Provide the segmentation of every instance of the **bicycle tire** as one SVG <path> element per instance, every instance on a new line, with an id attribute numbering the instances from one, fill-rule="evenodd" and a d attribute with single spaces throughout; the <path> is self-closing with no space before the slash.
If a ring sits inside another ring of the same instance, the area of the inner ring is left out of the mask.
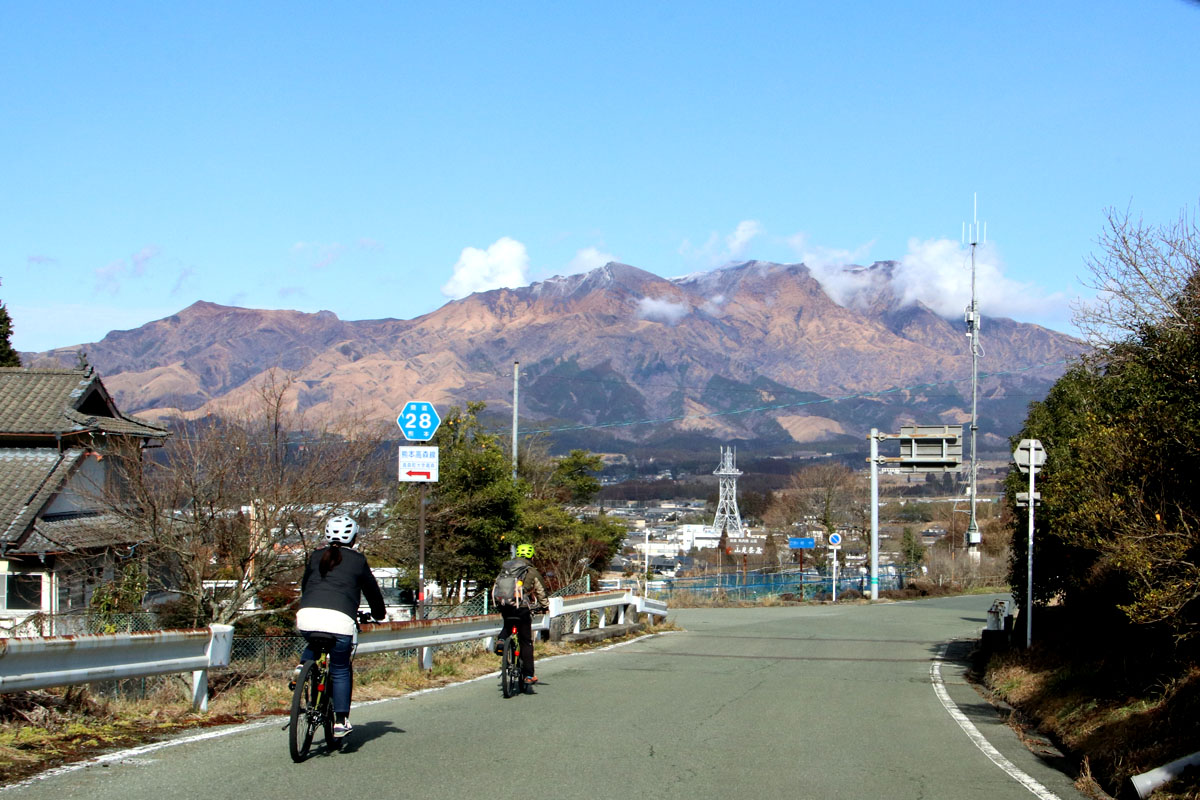
<path id="1" fill-rule="evenodd" d="M 293 761 L 299 763 L 307 758 L 315 731 L 313 704 L 317 693 L 316 686 L 315 665 L 313 661 L 305 661 L 297 680 L 293 695 L 288 732 L 289 736 L 289 752 Z"/>
<path id="2" fill-rule="evenodd" d="M 503 696 L 509 698 L 521 692 L 522 686 L 522 678 L 518 646 L 515 633 L 506 638 L 503 655 L 501 681 Z"/>
<path id="3" fill-rule="evenodd" d="M 334 736 L 335 715 L 332 706 L 332 695 L 331 686 L 327 686 L 322 695 L 320 716 L 327 749 L 331 751 L 340 750 L 342 740 Z"/>

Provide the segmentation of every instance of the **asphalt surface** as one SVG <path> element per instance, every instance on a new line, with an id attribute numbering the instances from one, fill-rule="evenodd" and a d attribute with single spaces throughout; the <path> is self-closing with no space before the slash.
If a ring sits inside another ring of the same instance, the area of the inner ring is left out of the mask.
<path id="1" fill-rule="evenodd" d="M 327 754 L 319 743 L 308 761 L 296 765 L 289 760 L 282 719 L 190 736 L 0 790 L 1 798 L 157 800 L 178 797 L 229 800 L 320 797 L 663 798 L 917 798 L 928 799 L 1082 798 L 1052 753 L 1031 753 L 962 677 L 968 644 L 977 638 L 994 595 L 894 603 L 731 609 L 679 609 L 670 616 L 685 629 L 590 653 L 547 659 L 537 667 L 542 683 L 536 695 L 502 699 L 496 676 L 414 696 L 356 706 L 352 716 L 355 727 L 341 752 Z"/>

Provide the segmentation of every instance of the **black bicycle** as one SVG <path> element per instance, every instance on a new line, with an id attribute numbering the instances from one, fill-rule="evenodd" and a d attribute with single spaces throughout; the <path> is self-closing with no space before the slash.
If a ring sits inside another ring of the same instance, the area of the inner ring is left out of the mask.
<path id="1" fill-rule="evenodd" d="M 329 660 L 335 641 L 333 634 L 311 633 L 307 644 L 316 655 L 316 659 L 303 662 L 294 687 L 289 724 L 289 749 L 292 760 L 298 763 L 307 758 L 317 730 L 322 730 L 327 751 L 337 751 L 341 745 L 341 740 L 334 736 L 334 712 L 332 704 L 332 684 L 330 679 Z"/>
<path id="2" fill-rule="evenodd" d="M 522 692 L 523 686 L 520 646 L 516 623 L 512 623 L 510 627 L 509 634 L 506 638 L 502 653 L 501 688 L 505 699 Z"/>

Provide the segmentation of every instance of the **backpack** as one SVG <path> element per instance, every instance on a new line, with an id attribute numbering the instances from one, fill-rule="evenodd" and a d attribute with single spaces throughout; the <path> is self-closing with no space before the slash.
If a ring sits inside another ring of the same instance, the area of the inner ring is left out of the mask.
<path id="1" fill-rule="evenodd" d="M 523 598 L 523 580 L 529 568 L 529 564 L 526 560 L 517 558 L 506 561 L 501 565 L 501 570 L 496 579 L 492 594 L 494 602 L 498 605 L 521 605 Z"/>

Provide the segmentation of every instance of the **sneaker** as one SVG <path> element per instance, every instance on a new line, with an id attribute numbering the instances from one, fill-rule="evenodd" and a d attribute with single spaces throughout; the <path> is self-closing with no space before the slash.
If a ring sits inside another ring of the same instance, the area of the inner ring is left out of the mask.
<path id="1" fill-rule="evenodd" d="M 288 685 L 289 690 L 294 690 L 304 665 L 300 664 L 295 667 L 291 674 Z"/>
<path id="2" fill-rule="evenodd" d="M 335 738 L 341 738 L 347 735 L 353 728 L 353 727 L 348 719 L 343 722 L 335 723 L 333 729 L 333 734 Z"/>
<path id="3" fill-rule="evenodd" d="M 526 676 L 524 679 L 524 683 L 531 686 L 538 683 L 538 678 L 535 676 Z"/>
<path id="4" fill-rule="evenodd" d="M 496 655 L 502 655 L 505 644 L 503 640 L 497 640 L 493 650 Z"/>

